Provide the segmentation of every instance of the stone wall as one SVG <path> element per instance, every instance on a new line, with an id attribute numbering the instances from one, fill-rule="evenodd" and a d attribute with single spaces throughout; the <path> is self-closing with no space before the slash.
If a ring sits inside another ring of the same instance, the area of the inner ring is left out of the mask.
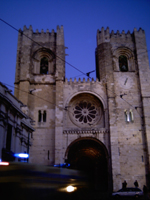
<path id="1" fill-rule="evenodd" d="M 140 29 L 138 32 L 135 28 L 134 33 L 114 31 L 110 33 L 108 28 L 97 32 L 96 67 L 97 79 L 69 80 L 65 79 L 65 55 L 64 34 L 63 27 L 57 27 L 57 32 L 51 31 L 38 31 L 34 32 L 30 26 L 28 30 L 25 26 L 22 32 L 20 29 L 18 40 L 15 88 L 15 96 L 21 100 L 30 109 L 26 110 L 34 120 L 34 126 L 36 130 L 33 139 L 33 145 L 31 149 L 31 162 L 49 165 L 62 163 L 66 161 L 69 148 L 73 143 L 81 138 L 95 139 L 106 151 L 108 165 L 109 191 L 113 184 L 113 190 L 117 190 L 122 187 L 122 183 L 125 179 L 129 186 L 133 186 L 134 181 L 138 180 L 141 189 L 148 179 L 145 179 L 149 172 L 150 143 L 149 124 L 150 114 L 148 111 L 150 107 L 149 92 L 149 80 L 150 75 L 144 30 Z M 48 74 L 40 74 L 40 59 L 45 56 L 48 60 Z M 123 72 L 120 68 L 119 63 L 119 57 L 123 55 L 127 58 L 128 70 Z M 46 120 L 44 118 L 46 112 Z"/>

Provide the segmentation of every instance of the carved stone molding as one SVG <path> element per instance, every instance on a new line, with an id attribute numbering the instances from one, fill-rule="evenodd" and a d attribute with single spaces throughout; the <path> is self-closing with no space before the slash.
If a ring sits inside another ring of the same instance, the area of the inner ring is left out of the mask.
<path id="1" fill-rule="evenodd" d="M 65 130 L 64 129 L 63 134 L 98 134 L 107 133 L 110 131 L 106 130 Z"/>

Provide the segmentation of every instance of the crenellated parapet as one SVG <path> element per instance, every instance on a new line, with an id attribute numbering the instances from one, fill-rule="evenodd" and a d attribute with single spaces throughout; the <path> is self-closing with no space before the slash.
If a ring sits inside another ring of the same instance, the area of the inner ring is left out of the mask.
<path id="1" fill-rule="evenodd" d="M 49 29 L 48 29 L 45 31 L 42 29 L 40 32 L 37 28 L 35 32 L 34 33 L 32 26 L 30 25 L 28 29 L 26 26 L 26 24 L 23 28 L 23 30 L 20 29 L 19 32 L 19 36 L 23 36 L 25 40 L 25 42 L 27 42 L 27 38 L 29 41 L 29 38 L 26 37 L 30 37 L 31 39 L 36 41 L 37 42 L 47 42 L 51 41 L 49 42 L 55 42 L 56 40 L 57 44 L 58 45 L 64 45 L 64 31 L 63 26 L 57 26 L 57 31 L 55 32 L 53 28 L 50 33 Z"/>
<path id="2" fill-rule="evenodd" d="M 134 34 L 136 31 L 137 34 L 142 35 L 144 34 L 145 36 L 145 31 L 141 28 L 140 27 L 138 31 L 135 27 L 134 29 Z"/>
<path id="3" fill-rule="evenodd" d="M 131 40 L 132 42 L 133 34 L 137 33 L 136 34 L 143 36 L 143 34 L 145 35 L 144 29 L 143 31 L 141 28 L 137 31 L 137 30 L 135 27 L 133 33 L 129 32 L 131 31 L 127 31 L 127 33 L 125 33 L 124 29 L 121 33 L 118 29 L 117 32 L 114 32 L 113 29 L 110 33 L 109 28 L 108 26 L 105 30 L 103 26 L 100 31 L 98 28 L 97 33 L 97 45 L 102 44 L 100 43 L 105 43 L 113 41 L 113 39 L 122 39 Z"/>
<path id="4" fill-rule="evenodd" d="M 95 95 L 97 94 L 99 97 L 99 95 L 103 98 L 101 99 L 106 99 L 106 94 L 105 96 L 106 88 L 106 84 L 105 80 L 103 80 L 99 81 L 98 79 L 94 80 L 95 79 L 87 79 L 83 78 L 81 81 L 80 77 L 78 80 L 74 79 L 75 80 L 69 79 L 71 80 L 65 79 L 64 86 L 64 98 L 68 99 L 68 94 L 70 98 L 74 96 L 75 96 L 79 95 L 81 98 L 81 94 L 84 93 Z M 69 104 L 69 99 L 68 102 Z M 65 105 L 66 107 L 66 104 Z"/>
<path id="5" fill-rule="evenodd" d="M 104 27 L 102 27 L 100 32 L 100 30 L 97 30 L 97 45 L 98 45 L 105 42 L 110 42 L 110 35 L 109 28 L 108 26 L 106 30 L 104 30 Z"/>
<path id="6" fill-rule="evenodd" d="M 50 32 L 48 28 L 45 32 L 42 28 L 41 33 L 37 28 L 35 32 L 33 30 L 32 26 L 30 25 L 28 29 L 26 26 L 27 25 L 24 25 L 23 30 L 23 32 L 30 32 L 31 31 L 35 34 L 44 34 L 42 33 L 47 34 L 52 34 L 53 35 L 55 33 L 53 28 L 51 32 Z M 63 31 L 63 27 L 61 26 L 62 27 L 57 26 L 57 30 L 59 31 L 59 30 Z M 20 32 L 22 32 L 21 28 L 19 31 Z"/>

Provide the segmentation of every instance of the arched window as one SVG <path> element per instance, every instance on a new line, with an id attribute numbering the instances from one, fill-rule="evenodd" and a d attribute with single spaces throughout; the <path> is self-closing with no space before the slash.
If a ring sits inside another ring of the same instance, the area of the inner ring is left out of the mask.
<path id="1" fill-rule="evenodd" d="M 126 122 L 130 122 L 129 114 L 127 110 L 124 110 L 125 120 Z"/>
<path id="2" fill-rule="evenodd" d="M 122 55 L 120 56 L 119 57 L 119 67 L 121 72 L 127 72 L 128 70 L 128 64 L 127 57 L 123 55 Z"/>
<path id="3" fill-rule="evenodd" d="M 44 56 L 41 60 L 40 65 L 40 74 L 48 74 L 48 59 L 45 57 Z"/>
<path id="4" fill-rule="evenodd" d="M 38 122 L 46 122 L 47 118 L 46 120 L 47 116 L 45 109 L 44 111 L 42 111 L 44 110 L 39 110 L 38 113 Z"/>
<path id="5" fill-rule="evenodd" d="M 128 122 L 134 122 L 134 118 L 132 110 L 130 109 L 129 111 L 125 110 L 124 109 L 125 121 Z"/>

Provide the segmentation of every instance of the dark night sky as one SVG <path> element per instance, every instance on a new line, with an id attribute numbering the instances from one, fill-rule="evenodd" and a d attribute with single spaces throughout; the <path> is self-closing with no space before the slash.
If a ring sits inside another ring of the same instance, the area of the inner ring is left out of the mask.
<path id="1" fill-rule="evenodd" d="M 134 28 L 140 28 L 144 29 L 146 34 L 147 48 L 149 55 L 149 61 L 150 59 L 150 0 L 52 0 L 0 0 L 0 18 L 6 21 L 17 29 L 22 29 L 25 24 L 28 29 L 31 24 L 34 31 L 37 29 L 41 32 L 41 29 L 51 31 L 53 28 L 56 32 L 57 25 L 64 27 L 65 41 L 65 46 L 69 48 L 66 51 L 66 61 L 77 68 L 86 73 L 95 69 L 95 59 L 96 37 L 97 28 L 98 29 L 110 27 L 110 33 L 113 29 L 115 32 L 124 30 L 126 33 L 129 29 L 132 34 Z M 0 22 L 0 81 L 13 86 L 14 85 L 15 75 L 16 57 L 18 33 L 13 29 L 1 21 Z M 66 64 L 66 75 L 67 79 L 76 77 L 78 80 L 79 76 L 81 79 L 86 76 Z M 90 75 L 95 78 L 95 72 Z"/>

